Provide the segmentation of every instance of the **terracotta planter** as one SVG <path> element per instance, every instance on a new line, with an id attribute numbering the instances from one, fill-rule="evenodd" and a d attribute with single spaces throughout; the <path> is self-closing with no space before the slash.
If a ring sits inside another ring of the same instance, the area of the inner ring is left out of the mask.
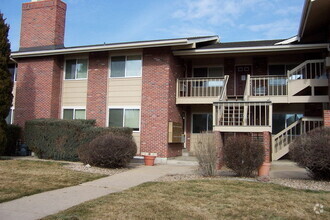
<path id="1" fill-rule="evenodd" d="M 258 171 L 258 176 L 269 176 L 270 169 L 271 163 L 264 162 L 261 166 Z"/>
<path id="2" fill-rule="evenodd" d="M 144 161 L 146 166 L 154 166 L 154 163 L 156 156 L 144 155 Z"/>

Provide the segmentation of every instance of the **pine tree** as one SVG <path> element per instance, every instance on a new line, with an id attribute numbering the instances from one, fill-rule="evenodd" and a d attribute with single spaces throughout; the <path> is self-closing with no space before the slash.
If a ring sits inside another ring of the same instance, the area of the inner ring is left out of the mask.
<path id="1" fill-rule="evenodd" d="M 9 64 L 11 50 L 10 49 L 10 44 L 8 38 L 9 26 L 5 22 L 5 18 L 4 20 L 3 15 L 0 11 L 0 155 L 3 153 L 5 146 L 7 138 L 6 137 L 6 131 L 5 133 L 7 127 L 5 119 L 9 113 L 13 98 L 12 94 L 12 90 L 13 84 L 11 79 L 11 75 L 8 69 L 8 62 Z"/>

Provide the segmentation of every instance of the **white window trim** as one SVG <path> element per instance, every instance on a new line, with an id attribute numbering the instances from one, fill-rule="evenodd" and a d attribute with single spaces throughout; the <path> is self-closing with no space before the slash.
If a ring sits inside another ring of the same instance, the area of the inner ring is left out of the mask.
<path id="1" fill-rule="evenodd" d="M 205 114 L 209 114 L 212 115 L 213 118 L 213 113 L 211 112 L 195 112 L 191 114 L 191 134 L 201 134 L 199 133 L 194 133 L 193 130 L 193 115 Z M 213 132 L 213 121 L 212 124 L 212 130 L 210 131 L 206 131 L 209 132 Z M 207 123 L 207 127 L 208 129 L 208 125 Z M 208 119 L 207 122 L 208 124 Z"/>
<path id="2" fill-rule="evenodd" d="M 112 79 L 116 79 L 133 78 L 140 78 L 142 77 L 143 69 L 143 57 L 142 53 L 134 53 L 130 54 L 113 54 L 109 56 L 109 78 Z M 127 64 L 126 66 L 127 56 L 140 56 L 141 58 L 141 68 L 140 75 L 138 76 L 126 76 L 127 71 L 126 70 Z M 117 57 L 120 56 L 125 56 L 125 76 L 117 77 L 112 77 L 111 74 L 111 63 L 112 57 Z"/>
<path id="3" fill-rule="evenodd" d="M 209 68 L 222 68 L 223 72 L 223 77 L 225 76 L 224 65 L 200 65 L 196 66 L 193 66 L 192 69 L 192 77 L 195 77 L 194 74 L 195 76 L 195 72 L 194 69 L 199 68 L 207 68 L 207 78 L 212 78 L 209 75 Z"/>
<path id="4" fill-rule="evenodd" d="M 89 67 L 89 61 L 88 57 L 81 57 L 73 58 L 75 57 L 69 58 L 70 57 L 66 58 L 65 57 L 64 63 L 63 80 L 67 81 L 80 80 L 86 80 L 88 79 Z M 66 74 L 66 66 L 67 60 L 76 60 L 76 65 L 78 60 L 83 60 L 83 59 L 87 60 L 87 69 L 86 78 L 77 78 L 77 68 L 75 71 L 75 78 L 73 79 L 67 79 L 65 78 Z"/>
<path id="5" fill-rule="evenodd" d="M 124 111 L 123 118 L 124 116 L 123 120 L 123 124 L 124 126 L 122 127 L 125 127 L 124 122 L 125 115 L 125 111 L 131 109 L 139 110 L 139 130 L 135 131 L 133 129 L 133 133 L 140 133 L 141 129 L 141 107 L 139 106 L 108 106 L 107 113 L 107 117 L 106 124 L 107 122 L 106 126 L 109 127 L 109 122 L 110 118 L 109 117 L 110 113 L 110 109 L 123 109 Z"/>
<path id="6" fill-rule="evenodd" d="M 61 115 L 61 119 L 63 119 L 64 114 L 64 110 L 69 110 L 73 109 L 74 112 L 73 117 L 75 117 L 75 111 L 78 110 L 85 110 L 85 121 L 86 119 L 86 107 L 84 106 L 63 106 L 62 109 Z M 75 119 L 76 118 L 72 119 L 75 120 Z"/>

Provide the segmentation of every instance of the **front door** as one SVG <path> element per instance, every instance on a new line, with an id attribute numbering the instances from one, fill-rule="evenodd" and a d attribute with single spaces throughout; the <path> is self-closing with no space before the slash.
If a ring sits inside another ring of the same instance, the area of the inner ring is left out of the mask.
<path id="1" fill-rule="evenodd" d="M 236 96 L 243 96 L 246 84 L 247 75 L 250 74 L 251 74 L 251 66 L 247 65 L 243 65 L 239 66 L 236 66 L 236 82 L 235 86 Z"/>

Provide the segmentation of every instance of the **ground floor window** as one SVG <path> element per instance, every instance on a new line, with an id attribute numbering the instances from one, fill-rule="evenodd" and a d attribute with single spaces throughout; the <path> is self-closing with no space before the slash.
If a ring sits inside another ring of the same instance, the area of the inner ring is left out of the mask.
<path id="1" fill-rule="evenodd" d="M 13 118 L 14 110 L 12 109 L 10 109 L 9 113 L 5 120 L 6 120 L 7 125 L 8 124 L 12 124 L 13 122 Z"/>
<path id="2" fill-rule="evenodd" d="M 64 108 L 63 111 L 63 119 L 71 120 L 76 119 L 86 119 L 86 110 L 81 108 Z"/>
<path id="3" fill-rule="evenodd" d="M 109 108 L 109 127 L 128 127 L 133 129 L 133 131 L 139 131 L 140 123 L 140 109 L 136 108 Z"/>
<path id="4" fill-rule="evenodd" d="M 303 114 L 287 114 L 283 113 L 279 114 L 280 113 L 274 113 L 272 119 L 273 117 L 273 121 L 272 125 L 273 129 L 272 133 L 275 134 L 279 133 L 281 131 L 289 126 L 296 121 L 303 117 Z"/>
<path id="5" fill-rule="evenodd" d="M 192 117 L 192 133 L 198 133 L 212 131 L 213 129 L 213 121 L 212 114 L 210 113 L 200 113 L 196 114 L 193 114 Z"/>

